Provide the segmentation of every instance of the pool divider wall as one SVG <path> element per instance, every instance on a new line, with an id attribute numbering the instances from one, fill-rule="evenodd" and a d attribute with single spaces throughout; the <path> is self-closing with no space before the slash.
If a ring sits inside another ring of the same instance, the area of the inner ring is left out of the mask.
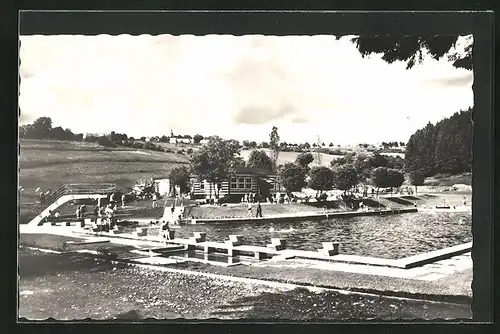
<path id="1" fill-rule="evenodd" d="M 472 251 L 472 242 L 468 242 L 463 244 L 442 249 L 428 252 L 404 258 L 398 260 L 403 268 L 408 269 L 421 266 L 438 261 L 446 259 Z"/>

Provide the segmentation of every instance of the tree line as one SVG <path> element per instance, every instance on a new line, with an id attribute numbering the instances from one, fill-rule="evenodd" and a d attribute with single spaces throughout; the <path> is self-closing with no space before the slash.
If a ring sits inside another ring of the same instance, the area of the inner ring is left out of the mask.
<path id="1" fill-rule="evenodd" d="M 439 174 L 457 174 L 467 172 L 471 172 L 472 166 L 472 154 L 473 132 L 472 120 L 473 108 L 467 110 L 458 112 L 449 118 L 442 120 L 434 125 L 429 123 L 423 128 L 415 132 L 410 138 L 407 144 L 405 154 L 405 164 L 407 172 L 416 171 L 420 171 L 423 175 L 428 176 Z"/>
<path id="2" fill-rule="evenodd" d="M 400 157 L 383 156 L 377 152 L 367 152 L 349 153 L 342 157 L 332 160 L 330 167 L 322 166 L 309 167 L 314 160 L 313 154 L 309 152 L 304 152 L 298 155 L 295 161 L 281 165 L 276 165 L 280 150 L 278 130 L 274 126 L 270 135 L 269 147 L 273 148 L 270 155 L 261 149 L 254 148 L 249 156 L 248 161 L 244 161 L 240 155 L 243 146 L 236 140 L 225 140 L 217 136 L 210 138 L 207 144 L 198 151 L 193 153 L 189 167 L 183 166 L 174 168 L 169 175 L 173 185 L 179 185 L 182 189 L 186 189 L 191 173 L 195 174 L 199 180 L 206 180 L 215 185 L 214 191 L 217 196 L 222 183 L 234 174 L 236 167 L 243 166 L 259 168 L 277 174 L 280 182 L 288 193 L 302 191 L 303 188 L 308 187 L 318 192 L 318 198 L 326 198 L 325 191 L 336 189 L 343 191 L 344 195 L 361 185 L 366 191 L 369 185 L 377 189 L 377 194 L 380 188 L 398 188 L 403 184 L 406 178 L 415 186 L 423 184 L 425 177 L 418 172 L 405 175 L 404 168 L 404 160 Z"/>
<path id="3" fill-rule="evenodd" d="M 31 124 L 24 125 L 19 127 L 19 138 L 36 139 L 48 139 L 68 141 L 84 141 L 84 135 L 81 133 L 77 134 L 73 133 L 70 129 L 63 129 L 61 126 L 52 128 L 52 122 L 51 118 L 47 117 L 40 117 Z"/>

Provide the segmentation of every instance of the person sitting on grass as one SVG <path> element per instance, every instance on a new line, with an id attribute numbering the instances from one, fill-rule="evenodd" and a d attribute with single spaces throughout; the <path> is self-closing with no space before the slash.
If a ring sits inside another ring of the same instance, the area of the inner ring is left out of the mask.
<path id="1" fill-rule="evenodd" d="M 53 217 L 53 215 L 52 210 L 49 210 L 48 214 L 43 217 L 42 220 L 43 223 L 48 222 L 51 220 L 49 219 Z"/>

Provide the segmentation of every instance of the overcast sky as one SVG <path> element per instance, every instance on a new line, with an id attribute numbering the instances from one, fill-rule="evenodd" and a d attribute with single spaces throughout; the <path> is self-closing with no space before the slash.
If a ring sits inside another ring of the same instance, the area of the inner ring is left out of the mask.
<path id="1" fill-rule="evenodd" d="M 267 141 L 273 125 L 277 126 L 282 142 L 315 142 L 318 135 L 323 142 L 339 144 L 372 143 L 384 141 L 406 141 L 413 132 L 428 122 L 435 122 L 473 104 L 472 72 L 453 68 L 447 60 L 437 61 L 430 59 L 408 71 L 403 63 L 387 64 L 377 56 L 362 58 L 348 36 L 337 40 L 332 36 L 288 36 L 284 37 L 253 35 L 246 36 L 212 35 L 199 37 L 162 35 L 120 36 L 21 36 L 20 94 L 21 124 L 32 123 L 38 116 L 52 117 L 53 125 L 84 133 L 124 132 L 131 136 L 163 135 L 171 133 L 213 135 L 244 140 Z"/>

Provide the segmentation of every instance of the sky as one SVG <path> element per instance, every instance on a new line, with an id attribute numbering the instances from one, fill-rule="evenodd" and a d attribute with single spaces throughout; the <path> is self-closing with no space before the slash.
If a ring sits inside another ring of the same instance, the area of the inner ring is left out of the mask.
<path id="1" fill-rule="evenodd" d="M 333 36 L 274 36 L 252 35 L 242 36 L 220 35 L 194 36 L 151 35 L 87 36 L 55 35 L 51 36 L 32 35 L 21 36 L 19 104 L 21 125 L 29 124 L 39 117 L 51 117 L 54 126 L 69 128 L 76 133 L 107 133 L 114 131 L 136 137 L 176 134 L 218 135 L 229 139 L 267 141 L 272 127 L 277 126 L 282 141 L 297 143 L 322 141 L 337 144 L 378 143 L 384 141 L 407 141 L 412 133 L 429 122 L 435 123 L 473 105 L 473 72 L 455 68 L 445 59 L 437 61 L 425 56 L 424 63 L 406 71 L 406 63 L 387 64 L 377 55 L 362 58 L 348 35 L 338 40 Z"/>

